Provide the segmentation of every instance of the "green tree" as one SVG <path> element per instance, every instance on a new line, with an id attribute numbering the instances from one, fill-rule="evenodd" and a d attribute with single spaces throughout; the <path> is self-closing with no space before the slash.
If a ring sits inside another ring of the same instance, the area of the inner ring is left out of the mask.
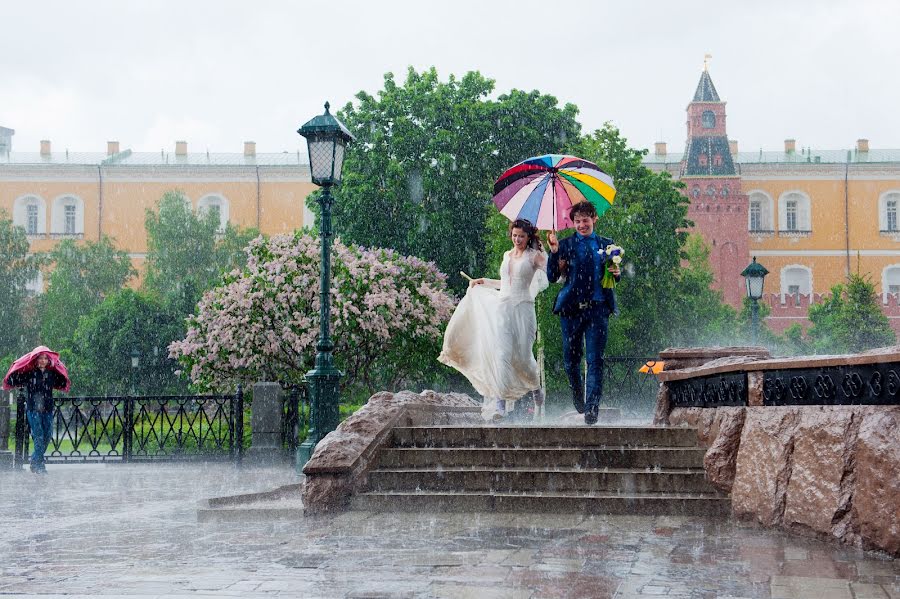
<path id="1" fill-rule="evenodd" d="M 133 377 L 138 394 L 180 394 L 187 391 L 187 383 L 175 374 L 178 364 L 168 357 L 167 347 L 172 341 L 181 337 L 184 331 L 183 316 L 174 312 L 158 298 L 153 295 L 126 288 L 105 298 L 90 314 L 80 320 L 74 335 L 74 343 L 69 361 L 73 382 L 73 392 L 77 394 L 112 395 L 130 392 Z M 135 349 L 140 354 L 139 367 L 135 372 L 131 364 L 131 353 Z"/>
<path id="2" fill-rule="evenodd" d="M 53 267 L 46 292 L 40 297 L 41 337 L 45 344 L 60 350 L 70 347 L 79 318 L 88 314 L 101 303 L 105 297 L 120 290 L 136 274 L 127 252 L 116 249 L 109 238 L 104 237 L 98 242 L 89 241 L 79 245 L 73 240 L 62 240 L 49 254 L 48 261 Z"/>
<path id="3" fill-rule="evenodd" d="M 29 244 L 25 230 L 21 227 L 16 226 L 5 211 L 0 210 L 0 356 L 21 353 L 32 344 L 33 338 L 32 316 L 27 313 L 28 297 L 26 283 L 37 275 L 42 262 L 42 257 L 29 253 Z"/>
<path id="4" fill-rule="evenodd" d="M 384 76 L 384 88 L 375 97 L 363 91 L 356 94 L 357 103 L 348 103 L 339 115 L 358 139 L 349 148 L 335 210 L 335 228 L 344 240 L 368 247 L 388 247 L 435 262 L 442 271 L 449 274 L 451 285 L 460 290 L 465 285 L 458 271 L 483 274 L 487 263 L 487 219 L 493 208 L 491 202 L 493 181 L 508 167 L 532 155 L 562 151 L 567 141 L 578 137 L 577 108 L 570 104 L 559 108 L 556 98 L 538 93 L 515 90 L 491 100 L 495 82 L 474 71 L 442 82 L 434 68 L 419 73 L 410 68 L 402 86 L 390 72 Z"/>
<path id="5" fill-rule="evenodd" d="M 830 294 L 822 303 L 811 305 L 807 315 L 813 326 L 808 332 L 808 336 L 816 353 L 835 353 L 858 352 L 873 348 L 895 344 L 896 337 L 887 318 L 881 310 L 874 286 L 866 277 L 858 274 L 851 274 L 846 283 L 833 286 Z"/>
<path id="6" fill-rule="evenodd" d="M 223 274 L 246 264 L 246 255 L 242 249 L 259 234 L 255 229 L 239 229 L 229 225 L 221 233 L 218 215 L 214 212 L 195 214 L 183 193 L 176 190 L 165 193 L 159 202 L 157 211 L 147 210 L 145 217 L 148 245 L 146 276 L 144 282 L 144 289 L 157 293 L 179 313 L 186 315 L 192 311 L 203 292 L 215 285 Z"/>

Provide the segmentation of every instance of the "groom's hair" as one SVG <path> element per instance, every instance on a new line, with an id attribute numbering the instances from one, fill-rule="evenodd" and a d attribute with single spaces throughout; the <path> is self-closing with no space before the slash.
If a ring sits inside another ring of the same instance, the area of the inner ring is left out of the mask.
<path id="1" fill-rule="evenodd" d="M 573 223 L 578 214 L 591 218 L 594 218 L 598 216 L 597 211 L 594 205 L 586 200 L 573 205 L 570 209 L 569 218 Z"/>

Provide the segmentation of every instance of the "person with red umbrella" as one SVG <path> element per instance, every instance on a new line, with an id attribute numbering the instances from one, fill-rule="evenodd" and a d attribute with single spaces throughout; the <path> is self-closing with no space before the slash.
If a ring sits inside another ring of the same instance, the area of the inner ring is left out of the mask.
<path id="1" fill-rule="evenodd" d="M 53 390 L 58 389 L 67 393 L 71 385 L 67 370 L 57 354 L 45 346 L 39 346 L 13 363 L 3 380 L 2 389 L 7 390 L 17 387 L 23 387 L 25 392 L 27 418 L 31 431 L 34 447 L 30 462 L 31 471 L 37 473 L 46 473 L 44 455 L 51 439 L 52 429 L 52 419 L 54 407 Z"/>

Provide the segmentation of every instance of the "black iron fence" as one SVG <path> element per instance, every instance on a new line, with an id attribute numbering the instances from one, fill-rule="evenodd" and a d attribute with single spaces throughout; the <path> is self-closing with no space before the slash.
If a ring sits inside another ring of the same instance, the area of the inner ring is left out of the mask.
<path id="1" fill-rule="evenodd" d="M 239 464 L 243 454 L 243 423 L 244 401 L 243 390 L 239 387 L 234 395 L 115 397 L 58 397 L 52 417 L 51 436 L 45 456 L 48 463 L 77 462 L 125 462 L 203 459 L 208 460 L 232 460 Z M 28 462 L 30 451 L 30 432 L 26 415 L 24 397 L 18 397 L 16 409 L 14 459 L 18 465 Z"/>

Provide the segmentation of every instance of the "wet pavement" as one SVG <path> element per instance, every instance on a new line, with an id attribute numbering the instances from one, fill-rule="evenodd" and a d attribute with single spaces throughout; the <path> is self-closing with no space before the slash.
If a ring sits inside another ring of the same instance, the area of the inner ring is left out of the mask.
<path id="1" fill-rule="evenodd" d="M 390 514 L 352 513 L 291 521 L 253 522 L 197 522 L 197 503 L 204 498 L 269 489 L 298 480 L 289 469 L 238 469 L 226 464 L 198 465 L 51 465 L 46 476 L 0 471 L 0 596 L 160 596 L 383 598 L 624 598 L 642 597 L 846 599 L 900 599 L 900 560 L 718 518 L 496 514 Z"/>

